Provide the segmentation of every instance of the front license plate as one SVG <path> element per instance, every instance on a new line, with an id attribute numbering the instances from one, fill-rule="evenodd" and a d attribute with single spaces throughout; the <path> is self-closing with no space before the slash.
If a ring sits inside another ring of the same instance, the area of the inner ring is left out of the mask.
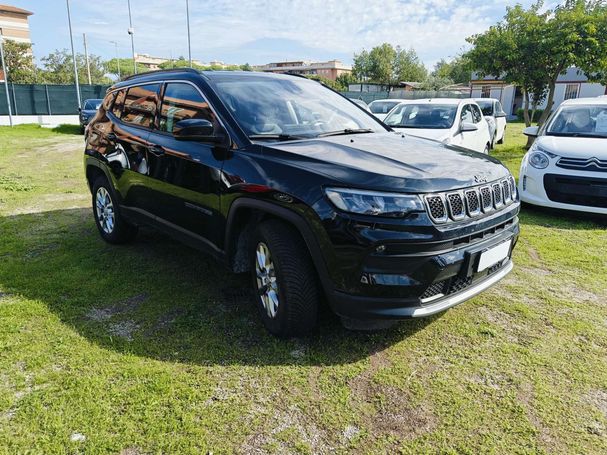
<path id="1" fill-rule="evenodd" d="M 502 261 L 508 257 L 510 250 L 512 240 L 510 240 L 501 244 L 491 248 L 481 253 L 478 265 L 477 272 L 481 272 L 494 265 Z"/>

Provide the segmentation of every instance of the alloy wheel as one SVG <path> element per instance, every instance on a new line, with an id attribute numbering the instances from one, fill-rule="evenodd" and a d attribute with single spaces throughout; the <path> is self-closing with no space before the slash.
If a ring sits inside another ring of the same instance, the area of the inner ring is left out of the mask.
<path id="1" fill-rule="evenodd" d="M 109 193 L 105 187 L 99 187 L 96 194 L 95 201 L 97 218 L 103 232 L 110 235 L 113 231 L 115 226 L 115 214 L 112 200 Z"/>
<path id="2" fill-rule="evenodd" d="M 256 248 L 256 258 L 255 265 L 257 289 L 263 306 L 267 313 L 268 317 L 275 318 L 278 311 L 279 303 L 278 285 L 276 275 L 275 267 L 271 257 L 270 251 L 267 245 L 263 242 L 259 242 Z"/>

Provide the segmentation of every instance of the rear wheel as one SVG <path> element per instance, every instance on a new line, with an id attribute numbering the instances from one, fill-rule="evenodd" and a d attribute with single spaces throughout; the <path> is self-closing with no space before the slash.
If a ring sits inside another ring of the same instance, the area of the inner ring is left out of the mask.
<path id="1" fill-rule="evenodd" d="M 483 152 L 485 154 L 489 154 L 490 148 L 490 144 L 486 144 L 485 148 Z"/>
<path id="2" fill-rule="evenodd" d="M 93 212 L 96 224 L 102 238 L 109 243 L 118 244 L 129 242 L 136 236 L 138 228 L 130 224 L 124 219 L 121 213 L 114 190 L 105 177 L 100 176 L 94 181 L 92 192 L 92 198 Z"/>
<path id="3" fill-rule="evenodd" d="M 288 225 L 278 220 L 269 220 L 259 225 L 255 232 L 251 244 L 251 266 L 253 283 L 256 294 L 256 303 L 262 320 L 266 328 L 273 334 L 280 337 L 289 337 L 302 335 L 312 330 L 316 326 L 320 292 L 314 267 L 307 248 L 298 232 Z"/>

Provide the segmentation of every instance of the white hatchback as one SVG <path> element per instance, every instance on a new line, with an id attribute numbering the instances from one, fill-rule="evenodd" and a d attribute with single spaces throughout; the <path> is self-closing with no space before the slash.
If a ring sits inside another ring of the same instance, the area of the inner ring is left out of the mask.
<path id="1" fill-rule="evenodd" d="M 470 99 L 458 99 L 436 98 L 429 99 L 408 100 L 395 107 L 384 120 L 385 124 L 397 130 L 406 130 L 407 134 L 420 137 L 437 140 L 446 144 L 458 146 L 482 153 L 488 154 L 491 146 L 491 137 L 488 124 L 485 120 L 477 103 Z"/>
<path id="2" fill-rule="evenodd" d="M 376 100 L 369 103 L 368 107 L 372 114 L 378 119 L 383 121 L 391 110 L 400 103 L 406 100 L 401 99 L 379 99 L 381 100 Z"/>
<path id="3" fill-rule="evenodd" d="M 537 138 L 523 159 L 521 166 L 518 187 L 522 201 L 539 206 L 601 214 L 607 214 L 607 97 L 583 98 L 563 102 L 544 124 L 541 128 L 529 127 L 524 130 L 525 135 Z"/>

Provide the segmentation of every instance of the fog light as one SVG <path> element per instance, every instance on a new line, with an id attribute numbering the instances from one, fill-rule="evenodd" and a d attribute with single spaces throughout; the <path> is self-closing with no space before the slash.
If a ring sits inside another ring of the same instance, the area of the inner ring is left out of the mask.
<path id="1" fill-rule="evenodd" d="M 418 281 L 404 274 L 385 274 L 367 273 L 363 273 L 360 280 L 362 284 L 378 285 L 389 286 L 412 286 L 421 285 Z"/>
<path id="2" fill-rule="evenodd" d="M 380 245 L 376 247 L 376 252 L 378 253 L 382 253 L 386 251 L 386 246 L 384 245 Z"/>

